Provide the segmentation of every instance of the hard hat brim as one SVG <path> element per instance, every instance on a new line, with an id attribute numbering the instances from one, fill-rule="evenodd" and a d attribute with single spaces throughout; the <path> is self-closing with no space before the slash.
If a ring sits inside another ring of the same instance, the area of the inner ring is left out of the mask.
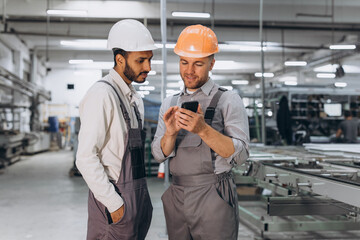
<path id="1" fill-rule="evenodd" d="M 183 51 L 175 48 L 174 51 L 177 55 L 184 57 L 199 58 L 207 57 L 216 53 L 220 51 L 217 48 L 216 51 L 208 53 L 199 53 Z"/>

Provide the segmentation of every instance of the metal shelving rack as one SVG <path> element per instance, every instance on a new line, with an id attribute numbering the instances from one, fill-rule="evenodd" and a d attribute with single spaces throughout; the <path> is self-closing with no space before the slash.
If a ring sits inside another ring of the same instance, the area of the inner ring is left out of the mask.
<path id="1" fill-rule="evenodd" d="M 42 98 L 43 101 L 52 99 L 51 98 L 50 92 L 45 90 L 41 87 L 30 82 L 26 82 L 4 68 L 0 66 L 0 114 L 0 168 L 19 160 L 26 140 L 26 134 L 21 131 L 21 114 L 25 109 L 29 109 L 31 106 L 33 98 L 38 95 Z"/>

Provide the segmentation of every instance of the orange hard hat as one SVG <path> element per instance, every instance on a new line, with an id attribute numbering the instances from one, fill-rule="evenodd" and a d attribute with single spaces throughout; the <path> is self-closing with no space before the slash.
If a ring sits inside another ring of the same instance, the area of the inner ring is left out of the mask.
<path id="1" fill-rule="evenodd" d="M 186 57 L 200 58 L 209 56 L 219 51 L 218 46 L 218 41 L 216 36 L 214 32 L 210 28 L 200 25 L 192 25 L 185 28 L 181 33 L 175 46 L 174 51 L 177 55 L 181 56 Z"/>

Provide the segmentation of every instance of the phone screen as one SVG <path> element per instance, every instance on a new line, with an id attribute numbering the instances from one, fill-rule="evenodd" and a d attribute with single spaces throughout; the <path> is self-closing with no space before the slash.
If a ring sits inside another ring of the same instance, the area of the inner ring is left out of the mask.
<path id="1" fill-rule="evenodd" d="M 186 102 L 182 103 L 181 108 L 186 108 L 184 109 L 190 110 L 194 112 L 197 112 L 199 102 L 198 104 L 198 101 L 188 101 L 190 102 Z"/>

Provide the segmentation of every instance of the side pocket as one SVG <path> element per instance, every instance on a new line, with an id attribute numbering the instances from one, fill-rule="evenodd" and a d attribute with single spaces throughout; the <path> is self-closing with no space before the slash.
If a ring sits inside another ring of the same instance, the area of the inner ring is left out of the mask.
<path id="1" fill-rule="evenodd" d="M 113 223 L 110 212 L 109 212 L 107 208 L 105 208 L 105 210 L 109 226 L 110 225 L 116 225 L 122 223 L 124 221 L 127 211 L 127 206 L 126 208 L 127 204 L 125 203 L 125 199 L 123 199 L 124 203 L 124 213 L 121 219 L 117 222 Z"/>
<path id="2" fill-rule="evenodd" d="M 232 208 L 234 208 L 233 197 L 232 189 L 230 188 L 224 187 L 224 186 L 221 181 L 220 183 L 213 185 L 214 191 L 215 191 L 217 196 L 219 199 L 220 200 L 229 207 Z"/>

